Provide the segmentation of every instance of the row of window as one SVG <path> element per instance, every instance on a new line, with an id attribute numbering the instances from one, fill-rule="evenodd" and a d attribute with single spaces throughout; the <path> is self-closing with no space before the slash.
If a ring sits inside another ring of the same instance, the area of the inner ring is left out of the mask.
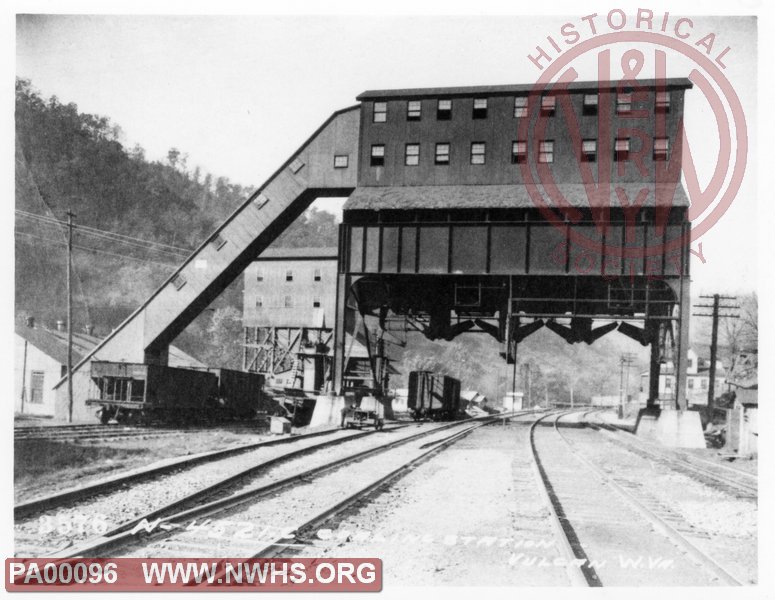
<path id="1" fill-rule="evenodd" d="M 665 389 L 672 390 L 674 383 L 674 378 L 668 375 L 665 379 Z M 706 390 L 708 386 L 709 380 L 708 378 L 698 378 L 700 383 L 700 390 Z M 688 389 L 695 389 L 695 378 L 691 377 L 687 377 L 687 385 Z M 716 385 L 719 386 L 723 385 L 724 381 L 723 379 L 719 378 L 716 381 Z"/>
<path id="2" fill-rule="evenodd" d="M 596 139 L 584 139 L 581 144 L 580 159 L 584 162 L 596 162 L 598 153 L 598 143 Z M 660 138 L 653 139 L 653 151 L 652 156 L 654 161 L 667 161 L 669 157 L 669 138 Z M 472 142 L 470 148 L 470 165 L 486 165 L 486 142 Z M 629 160 L 630 154 L 630 138 L 616 138 L 614 146 L 614 160 L 620 162 Z M 512 141 L 511 164 L 521 164 L 527 161 L 528 145 L 526 141 Z M 554 140 L 541 140 L 538 146 L 538 163 L 552 163 L 554 158 Z M 420 157 L 420 143 L 409 143 L 405 145 L 404 162 L 405 166 L 418 166 Z M 434 165 L 450 165 L 450 143 L 436 143 L 435 150 Z M 370 165 L 374 167 L 385 166 L 385 144 L 376 144 L 371 146 L 371 156 Z"/>
<path id="3" fill-rule="evenodd" d="M 285 296 L 283 306 L 285 308 L 294 308 L 293 297 L 291 296 Z M 264 307 L 264 301 L 263 297 L 256 297 L 255 302 L 255 307 L 260 308 Z M 322 306 L 320 298 L 314 298 L 312 301 L 312 308 L 319 308 Z"/>
<path id="4" fill-rule="evenodd" d="M 322 281 L 322 272 L 320 268 L 316 268 L 313 273 L 313 281 L 318 282 Z M 294 281 L 294 275 L 293 270 L 286 270 L 285 279 L 286 282 L 290 282 Z M 260 282 L 264 281 L 264 275 L 263 271 L 258 270 L 256 274 L 256 281 Z"/>
<path id="5" fill-rule="evenodd" d="M 616 114 L 628 114 L 632 112 L 633 100 L 633 92 L 616 93 Z M 437 100 L 436 119 L 442 121 L 452 120 L 453 100 L 449 99 Z M 655 95 L 654 113 L 669 113 L 671 100 L 669 91 L 658 91 Z M 584 94 L 582 114 L 586 116 L 594 116 L 598 114 L 598 93 Z M 528 95 L 514 97 L 513 117 L 528 117 L 530 99 Z M 406 121 L 420 121 L 422 117 L 422 102 L 418 100 L 407 100 L 406 105 Z M 488 98 L 473 98 L 472 119 L 486 119 L 488 115 Z M 541 96 L 541 115 L 546 116 L 554 116 L 556 109 L 556 96 L 550 94 Z M 387 101 L 374 101 L 373 106 L 373 123 L 383 123 L 387 121 Z"/>

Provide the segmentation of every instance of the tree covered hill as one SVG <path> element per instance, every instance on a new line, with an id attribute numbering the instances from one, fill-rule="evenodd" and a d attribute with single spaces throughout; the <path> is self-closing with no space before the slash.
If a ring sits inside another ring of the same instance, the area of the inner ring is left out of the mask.
<path id="1" fill-rule="evenodd" d="M 122 129 L 106 117 L 79 112 L 77 105 L 61 103 L 55 96 L 44 99 L 28 80 L 16 79 L 16 144 L 15 169 L 16 191 L 15 303 L 17 314 L 31 315 L 50 326 L 66 315 L 65 273 L 66 229 L 60 224 L 69 209 L 76 215 L 74 246 L 74 327 L 93 325 L 97 334 L 105 335 L 142 302 L 207 235 L 250 195 L 252 190 L 189 166 L 185 154 L 172 147 L 165 162 L 147 160 L 141 146 L 128 149 L 122 143 Z M 337 226 L 332 214 L 312 210 L 289 229 L 275 245 L 296 246 L 323 246 L 337 243 Z M 241 281 L 236 281 L 220 300 L 220 304 L 241 309 Z"/>

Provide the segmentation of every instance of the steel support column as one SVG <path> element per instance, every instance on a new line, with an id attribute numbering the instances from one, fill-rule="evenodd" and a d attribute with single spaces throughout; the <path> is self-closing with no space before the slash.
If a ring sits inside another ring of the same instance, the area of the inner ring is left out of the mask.
<path id="1" fill-rule="evenodd" d="M 677 281 L 668 283 L 676 294 L 678 302 L 675 308 L 677 312 L 677 334 L 675 338 L 675 350 L 673 358 L 675 373 L 675 408 L 682 411 L 687 410 L 687 400 L 686 396 L 689 338 L 689 331 L 691 308 L 690 285 L 688 274 Z"/>
<path id="2" fill-rule="evenodd" d="M 660 325 L 659 332 L 651 341 L 650 352 L 649 386 L 648 391 L 647 408 L 651 409 L 658 405 L 659 391 L 659 381 L 661 369 L 662 347 L 663 336 L 661 334 L 665 325 Z"/>
<path id="3" fill-rule="evenodd" d="M 339 273 L 337 279 L 336 306 L 335 318 L 333 356 L 332 373 L 332 389 L 335 395 L 341 395 L 343 391 L 345 364 L 345 335 L 346 327 L 345 322 L 347 310 L 347 302 L 351 284 L 351 277 L 345 274 Z"/>

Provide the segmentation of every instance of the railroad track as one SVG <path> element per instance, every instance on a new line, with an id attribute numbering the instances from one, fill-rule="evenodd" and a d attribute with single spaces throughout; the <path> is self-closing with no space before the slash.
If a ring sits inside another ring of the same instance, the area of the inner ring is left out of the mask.
<path id="1" fill-rule="evenodd" d="M 606 434 L 611 441 L 626 448 L 637 455 L 643 457 L 681 473 L 705 484 L 732 494 L 736 497 L 754 501 L 758 499 L 758 481 L 756 475 L 736 468 L 706 460 L 700 457 L 696 457 L 681 451 L 662 447 L 627 433 L 616 427 L 599 421 L 588 423 L 591 427 L 596 428 Z"/>
<path id="2" fill-rule="evenodd" d="M 267 475 L 250 482 L 233 477 L 159 508 L 141 517 L 127 521 L 103 535 L 49 556 L 58 558 L 117 555 L 187 556 L 269 556 L 296 544 L 295 533 L 289 536 L 288 531 L 297 532 L 329 518 L 365 496 L 378 487 L 383 486 L 482 425 L 502 419 L 502 415 L 477 418 L 430 427 L 391 439 L 391 435 L 376 434 L 380 439 L 389 438 L 386 442 L 375 446 L 371 444 L 353 453 L 322 458 L 316 466 L 306 468 L 320 453 L 312 454 L 303 465 L 297 464 L 275 476 Z M 272 523 L 282 522 L 282 534 L 275 536 L 263 534 L 254 540 L 228 531 L 223 537 L 213 536 L 213 527 L 225 527 L 227 523 L 258 524 L 268 521 Z M 383 433 L 396 435 L 395 428 L 390 432 L 387 427 Z M 203 529 L 207 523 L 216 524 Z"/>
<path id="3" fill-rule="evenodd" d="M 676 564 L 676 571 L 658 570 L 659 574 L 676 577 L 679 584 L 701 584 L 708 579 L 722 585 L 742 585 L 740 581 L 693 543 L 691 527 L 654 498 L 642 492 L 639 484 L 622 476 L 613 476 L 587 457 L 560 429 L 560 420 L 571 413 L 565 412 L 554 415 L 546 415 L 536 420 L 531 427 L 529 444 L 536 468 L 536 476 L 543 491 L 546 504 L 551 515 L 559 549 L 566 562 L 569 580 L 574 585 L 601 586 L 606 584 L 631 585 L 641 577 L 644 581 L 643 585 L 664 584 L 664 579 L 648 581 L 652 573 L 644 574 L 622 563 L 607 559 L 612 540 L 620 544 L 624 542 L 642 552 L 652 552 L 660 557 L 659 565 Z M 546 419 L 554 419 L 552 429 L 536 427 Z M 537 431 L 542 432 L 538 441 Z"/>
<path id="4" fill-rule="evenodd" d="M 331 429 L 322 431 L 294 436 L 283 437 L 246 444 L 235 445 L 228 448 L 175 458 L 147 467 L 136 469 L 94 482 L 26 500 L 18 503 L 14 506 L 14 516 L 16 521 L 36 515 L 46 510 L 60 508 L 104 494 L 131 484 L 135 484 L 198 465 L 235 456 L 262 448 L 267 448 L 289 444 L 339 433 L 340 429 Z"/>
<path id="5" fill-rule="evenodd" d="M 225 430 L 223 431 L 242 432 L 258 429 L 260 424 L 253 422 L 241 424 L 235 423 L 219 424 L 208 427 L 148 427 L 117 425 L 43 426 L 35 427 L 14 427 L 14 441 L 67 441 L 112 440 L 139 438 L 144 439 L 158 437 L 187 435 L 191 433 Z"/>

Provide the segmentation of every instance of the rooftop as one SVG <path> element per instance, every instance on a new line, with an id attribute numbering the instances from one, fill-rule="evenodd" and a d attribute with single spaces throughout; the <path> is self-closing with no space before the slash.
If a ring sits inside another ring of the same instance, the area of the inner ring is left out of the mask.
<path id="1" fill-rule="evenodd" d="M 302 259 L 317 260 L 336 260 L 338 256 L 338 249 L 335 247 L 302 247 L 300 248 L 268 248 L 257 257 L 256 260 L 277 260 L 294 259 L 298 260 Z"/>
<path id="2" fill-rule="evenodd" d="M 40 327 L 30 327 L 16 322 L 15 333 L 60 364 L 67 365 L 67 352 L 68 336 L 66 331 L 52 330 Z M 73 331 L 73 365 L 84 358 L 102 340 L 98 337 Z M 174 346 L 169 346 L 169 362 L 170 366 L 206 367 L 203 363 Z"/>
<path id="3" fill-rule="evenodd" d="M 464 185 L 430 186 L 358 187 L 344 204 L 344 210 L 428 209 L 503 208 L 537 208 L 529 192 L 537 190 L 545 199 L 546 195 L 540 187 L 516 184 L 512 185 Z M 621 205 L 614 188 L 623 188 L 629 199 L 636 198 L 645 185 L 641 183 L 612 183 L 609 198 L 588 197 L 585 185 L 581 183 L 557 184 L 557 188 L 568 203 L 576 207 L 617 207 Z M 680 207 L 689 207 L 689 200 L 682 186 L 664 185 L 659 188 L 659 204 Z M 641 206 L 652 207 L 657 204 L 655 186 L 649 188 L 649 194 Z M 549 207 L 555 204 L 547 201 Z"/>
<path id="4" fill-rule="evenodd" d="M 396 98 L 413 98 L 486 95 L 492 96 L 501 95 L 526 94 L 533 92 L 544 92 L 544 87 L 539 88 L 535 82 L 528 84 L 512 84 L 500 85 L 397 89 L 389 90 L 367 90 L 357 96 L 357 100 L 366 100 Z M 572 82 L 567 85 L 568 91 L 574 92 L 608 90 L 613 90 L 623 85 L 623 81 L 584 81 L 582 82 Z M 653 88 L 659 84 L 663 85 L 668 89 L 687 89 L 693 86 L 692 82 L 687 78 L 668 78 L 659 80 L 653 79 L 636 80 L 632 83 L 640 87 Z"/>
<path id="5" fill-rule="evenodd" d="M 37 327 L 27 327 L 26 325 L 17 323 L 15 327 L 15 333 L 62 365 L 67 364 L 67 332 Z M 73 332 L 73 364 L 80 360 L 99 342 L 99 338 L 83 333 Z"/>

